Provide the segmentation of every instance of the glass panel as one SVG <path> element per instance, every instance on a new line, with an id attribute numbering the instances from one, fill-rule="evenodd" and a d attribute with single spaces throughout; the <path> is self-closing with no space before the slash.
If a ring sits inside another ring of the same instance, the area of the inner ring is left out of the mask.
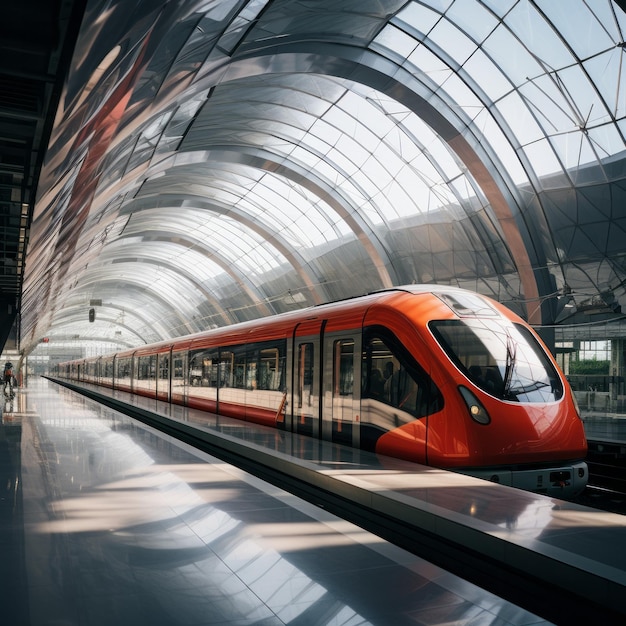
<path id="1" fill-rule="evenodd" d="M 189 357 L 189 385 L 193 387 L 216 387 L 217 383 L 214 366 L 214 362 L 217 356 L 217 349 L 203 349 L 191 351 Z"/>
<path id="2" fill-rule="evenodd" d="M 176 352 L 172 354 L 172 384 L 171 393 L 174 398 L 177 394 L 180 398 L 184 393 L 184 389 L 186 380 L 187 365 L 186 367 L 187 359 L 187 352 Z"/>
<path id="3" fill-rule="evenodd" d="M 160 394 L 167 394 L 169 397 L 170 387 L 170 375 L 169 371 L 170 359 L 169 354 L 160 354 L 158 357 L 158 371 L 157 392 Z"/>
<path id="4" fill-rule="evenodd" d="M 597 160 L 596 156 L 587 138 L 587 136 L 579 132 L 572 132 L 551 137 L 550 141 L 560 159 L 567 170 L 576 168 L 580 166 Z"/>
<path id="5" fill-rule="evenodd" d="M 549 359 L 530 331 L 521 325 L 507 324 L 495 320 L 466 319 L 431 322 L 429 325 L 445 351 L 467 377 L 481 389 L 503 400 L 535 403 L 552 402 L 562 398 L 563 389 L 559 376 Z"/>
<path id="6" fill-rule="evenodd" d="M 219 367 L 218 371 L 219 383 L 219 388 L 230 387 L 235 387 L 235 379 L 234 375 L 235 369 L 235 355 L 232 350 L 222 349 L 219 354 Z"/>
<path id="7" fill-rule="evenodd" d="M 446 13 L 447 18 L 454 22 L 474 39 L 478 43 L 483 41 L 497 25 L 497 20 L 491 12 L 487 10 L 482 3 L 474 0 L 467 0 L 460 2 L 454 2 Z"/>
<path id="8" fill-rule="evenodd" d="M 394 21 L 401 25 L 404 24 L 420 33 L 427 34 L 437 23 L 442 18 L 441 13 L 416 2 L 410 2 L 398 15 Z M 389 46 L 393 49 L 393 43 Z M 390 41 L 394 42 L 392 36 Z"/>
<path id="9" fill-rule="evenodd" d="M 258 373 L 259 367 L 258 357 L 259 359 L 258 350 L 256 347 L 248 347 L 245 358 L 241 357 L 236 361 L 236 366 L 239 370 L 241 366 L 245 372 L 244 377 L 244 388 L 250 390 L 258 390 Z"/>
<path id="10" fill-rule="evenodd" d="M 506 24 L 528 48 L 532 49 L 532 54 L 539 59 L 546 69 L 550 70 L 572 64 L 575 60 L 569 49 L 555 30 L 537 10 L 532 2 L 518 2 L 514 8 L 506 15 Z M 563 32 L 562 25 L 557 21 L 559 31 Z"/>
<path id="11" fill-rule="evenodd" d="M 441 19 L 428 35 L 429 39 L 437 44 L 444 58 L 449 56 L 456 61 L 457 67 L 462 66 L 473 53 L 476 49 L 476 44 L 454 25 L 450 23 L 447 19 Z"/>
<path id="12" fill-rule="evenodd" d="M 188 401 L 194 406 L 198 406 L 210 411 L 215 411 L 217 407 L 218 393 L 217 367 L 218 353 L 217 348 L 206 348 L 193 350 L 189 352 L 188 368 L 188 385 L 186 390 L 188 395 Z"/>
<path id="13" fill-rule="evenodd" d="M 386 25 L 383 29 L 377 36 L 375 42 L 376 46 L 385 50 L 387 55 L 401 62 L 409 56 L 418 45 L 416 39 L 405 33 L 401 30 L 392 25 Z M 421 24 L 423 29 L 425 24 Z"/>
<path id="14" fill-rule="evenodd" d="M 400 361 L 386 345 L 380 339 L 375 338 L 368 343 L 366 351 L 369 360 L 365 365 L 368 370 L 364 392 L 364 397 L 368 397 L 382 402 L 401 411 L 397 417 L 401 418 L 404 423 L 411 421 L 416 413 L 418 389 L 417 383 L 405 369 Z"/>
<path id="15" fill-rule="evenodd" d="M 519 0 L 481 0 L 484 4 L 490 8 L 494 13 L 500 17 L 504 17 Z"/>
<path id="16" fill-rule="evenodd" d="M 453 70 L 430 50 L 423 45 L 418 47 L 414 53 L 410 56 L 404 64 L 414 74 L 418 76 L 425 76 L 420 79 L 428 85 L 430 80 L 436 85 L 443 85 L 454 74 Z"/>
<path id="17" fill-rule="evenodd" d="M 541 76 L 520 87 L 519 92 L 532 109 L 533 113 L 546 134 L 571 130 L 573 122 L 570 106 L 564 98 L 562 93 L 550 76 Z M 527 143 L 521 138 L 522 143 Z"/>
<path id="18" fill-rule="evenodd" d="M 221 37 L 217 45 L 229 55 L 231 55 L 245 33 L 250 26 L 252 21 L 255 20 L 268 3 L 268 0 L 249 0 L 235 19 L 230 24 Z M 221 2 L 215 7 L 224 12 L 229 9 L 237 3 L 233 0 L 229 3 Z M 214 15 L 210 14 L 211 20 L 215 19 Z M 223 7 L 220 5 L 227 5 Z"/>
<path id="19" fill-rule="evenodd" d="M 477 50 L 467 61 L 463 67 L 463 76 L 467 76 L 470 81 L 477 84 L 479 88 L 483 91 L 491 101 L 497 100 L 510 91 L 513 87 L 510 82 L 497 65 L 481 50 Z M 472 118 L 471 112 L 467 112 Z M 465 99 L 460 101 L 462 104 Z"/>
<path id="20" fill-rule="evenodd" d="M 382 411 L 371 404 L 368 418 L 371 424 L 384 430 L 388 430 L 399 425 L 441 410 L 444 401 L 427 373 L 406 350 L 395 337 L 380 329 L 372 328 L 366 331 L 363 355 L 362 397 L 383 403 L 395 409 L 392 421 L 387 410 Z"/>
<path id="21" fill-rule="evenodd" d="M 552 22 L 557 25 L 560 34 L 574 50 L 579 58 L 585 59 L 598 51 L 598 49 L 613 47 L 615 43 L 609 36 L 605 28 L 599 22 L 592 11 L 593 6 L 608 3 L 566 2 L 555 2 L 551 0 L 543 0 L 539 3 L 541 9 Z M 609 20 L 606 24 L 610 24 L 613 20 Z"/>
<path id="22" fill-rule="evenodd" d="M 601 159 L 617 154 L 624 149 L 624 140 L 618 131 L 616 126 L 612 123 L 603 125 L 599 127 L 589 129 L 588 136 L 594 148 Z M 604 182 L 605 180 L 598 177 L 606 175 L 598 167 L 597 177 L 597 182 Z"/>
<path id="23" fill-rule="evenodd" d="M 297 379 L 295 393 L 295 412 L 296 428 L 297 432 L 305 434 L 312 434 L 316 430 L 314 422 L 318 420 L 319 414 L 319 398 L 314 379 L 314 343 L 303 343 L 298 345 L 296 373 Z"/>
<path id="24" fill-rule="evenodd" d="M 496 106 L 506 123 L 517 137 L 517 140 L 520 145 L 530 143 L 544 137 L 544 133 L 538 125 L 523 99 L 519 96 L 518 92 L 512 92 L 499 101 Z"/>
<path id="25" fill-rule="evenodd" d="M 113 381 L 113 357 L 109 357 L 107 358 L 103 358 L 101 365 L 102 370 L 101 374 L 104 383 L 111 385 Z"/>
<path id="26" fill-rule="evenodd" d="M 446 101 L 453 103 L 452 106 L 462 108 L 468 123 L 477 116 L 479 112 L 485 108 L 485 105 L 478 96 L 473 89 L 477 89 L 473 79 L 477 77 L 473 75 L 468 82 L 466 71 L 470 71 L 474 74 L 473 69 L 468 68 L 466 63 L 465 67 L 459 70 L 460 74 L 454 74 L 449 77 L 444 84 L 445 88 Z M 492 70 L 490 73 L 490 81 L 487 83 L 494 88 L 499 83 L 503 86 L 497 91 L 498 95 L 505 93 L 511 89 L 511 85 L 505 81 L 502 82 L 498 80 L 499 77 L 503 78 L 497 69 L 492 64 Z M 475 55 L 471 57 L 468 63 L 478 62 L 481 56 L 481 52 L 477 51 Z M 496 96 L 495 92 L 486 95 Z M 484 89 L 484 85 L 480 85 L 480 89 Z"/>
<path id="27" fill-rule="evenodd" d="M 284 389 L 284 376 L 285 358 L 278 347 L 270 347 L 266 348 L 261 348 L 259 352 L 258 389 L 263 390 L 279 391 Z"/>
<path id="28" fill-rule="evenodd" d="M 502 71 L 514 85 L 521 85 L 527 82 L 528 78 L 543 74 L 544 70 L 525 48 L 504 25 L 500 25 L 486 40 L 483 47 L 486 52 L 500 67 Z"/>
<path id="29" fill-rule="evenodd" d="M 353 402 L 354 380 L 354 340 L 350 339 L 334 341 L 333 348 L 333 397 L 332 420 L 332 440 L 350 445 L 352 441 L 353 417 L 354 411 Z"/>
<path id="30" fill-rule="evenodd" d="M 523 147 L 523 150 L 532 166 L 537 177 L 541 179 L 542 184 L 550 182 L 558 185 L 558 181 L 551 181 L 547 180 L 548 175 L 558 173 L 562 173 L 563 169 L 562 166 L 555 156 L 553 151 L 547 140 L 544 139 Z M 561 180 L 561 184 L 566 184 L 566 181 Z"/>
<path id="31" fill-rule="evenodd" d="M 254 187 L 253 193 L 249 194 L 239 203 L 239 207 L 254 215 L 257 215 L 268 223 L 268 228 L 279 230 L 281 238 L 295 248 L 312 247 L 337 239 L 339 234 L 336 224 L 341 221 L 335 213 L 317 195 L 303 187 L 287 180 L 267 175 Z"/>
<path id="32" fill-rule="evenodd" d="M 169 380 L 169 355 L 165 354 L 161 354 L 163 355 L 159 355 L 159 372 L 158 376 L 159 380 Z"/>
<path id="33" fill-rule="evenodd" d="M 605 107 L 604 102 L 599 99 L 597 92 L 579 65 L 574 66 L 558 71 L 558 80 L 573 109 L 574 121 L 577 127 L 593 126 L 610 120 L 609 114 Z"/>
<path id="34" fill-rule="evenodd" d="M 154 392 L 156 389 L 156 379 L 157 373 L 156 369 L 157 365 L 157 355 L 150 355 L 148 356 L 142 356 L 137 358 L 136 361 L 137 362 L 135 376 L 135 390 L 139 392 L 150 393 Z"/>
<path id="35" fill-rule="evenodd" d="M 126 386 L 124 387 L 129 387 L 131 383 L 131 374 L 132 358 L 121 358 L 116 360 L 116 384 Z"/>
<path id="36" fill-rule="evenodd" d="M 335 352 L 334 383 L 334 396 L 352 396 L 353 392 L 354 378 L 354 340 L 342 340 L 335 342 L 334 346 Z"/>
<path id="37" fill-rule="evenodd" d="M 297 384 L 296 393 L 297 397 L 296 406 L 300 409 L 307 405 L 310 397 L 313 381 L 313 368 L 314 348 L 312 342 L 298 345 L 297 365 Z"/>
<path id="38" fill-rule="evenodd" d="M 251 379 L 248 375 L 246 353 L 245 346 L 237 346 L 232 348 L 233 360 L 233 369 L 232 384 L 231 386 L 237 389 L 251 389 Z M 256 363 L 250 365 L 256 370 Z"/>
<path id="39" fill-rule="evenodd" d="M 605 100 L 613 117 L 623 117 L 626 113 L 626 65 L 623 48 L 617 47 L 584 62 L 584 68 L 589 74 Z M 616 149 L 611 153 L 617 153 Z"/>

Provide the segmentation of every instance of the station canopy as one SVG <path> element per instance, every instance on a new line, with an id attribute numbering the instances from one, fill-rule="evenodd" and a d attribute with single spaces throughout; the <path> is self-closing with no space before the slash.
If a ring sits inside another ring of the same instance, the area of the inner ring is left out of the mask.
<path id="1" fill-rule="evenodd" d="M 40 179 L 28 249 L 21 305 L 21 344 L 26 354 L 45 341 L 91 343 L 96 352 L 153 342 L 403 284 L 432 283 L 461 286 L 494 297 L 540 328 L 620 317 L 626 302 L 626 16 L 619 3 L 606 0 L 155 0 L 89 0 Z"/>

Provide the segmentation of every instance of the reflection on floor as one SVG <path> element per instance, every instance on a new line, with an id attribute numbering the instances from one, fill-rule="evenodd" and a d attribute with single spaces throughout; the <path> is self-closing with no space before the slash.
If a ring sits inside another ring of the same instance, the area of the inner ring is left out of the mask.
<path id="1" fill-rule="evenodd" d="M 268 625 L 453 624 L 544 624 L 542 620 L 338 518 L 116 413 L 41 379 L 34 379 L 3 412 L 0 430 L 0 558 L 1 621 L 8 626 L 73 625 L 83 626 L 250 624 Z"/>

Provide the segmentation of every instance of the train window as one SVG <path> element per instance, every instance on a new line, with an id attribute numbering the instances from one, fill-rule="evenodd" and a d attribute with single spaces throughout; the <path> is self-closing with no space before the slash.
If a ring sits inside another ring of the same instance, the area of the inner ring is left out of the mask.
<path id="1" fill-rule="evenodd" d="M 147 356 L 142 356 L 138 358 L 137 373 L 137 380 L 156 380 L 156 355 L 149 355 Z"/>
<path id="2" fill-rule="evenodd" d="M 265 348 L 259 348 L 258 353 L 258 378 L 257 385 L 258 389 L 280 391 L 283 387 L 285 359 L 278 347 L 269 347 Z"/>
<path id="3" fill-rule="evenodd" d="M 169 354 L 159 354 L 158 363 L 158 378 L 162 380 L 169 380 Z"/>
<path id="4" fill-rule="evenodd" d="M 345 396 L 353 394 L 354 374 L 354 340 L 350 339 L 335 341 L 334 345 L 333 392 L 333 396 Z"/>
<path id="5" fill-rule="evenodd" d="M 116 381 L 120 382 L 123 381 L 129 384 L 131 376 L 131 364 L 132 360 L 128 357 L 124 357 L 116 360 L 116 366 L 117 370 L 116 375 Z"/>
<path id="6" fill-rule="evenodd" d="M 185 382 L 186 362 L 187 352 L 173 352 L 171 360 L 172 362 L 172 376 L 171 389 L 173 395 L 184 393 Z"/>
<path id="7" fill-rule="evenodd" d="M 96 361 L 89 361 L 88 364 L 88 372 L 89 380 L 94 382 L 97 376 L 97 368 L 98 362 Z"/>
<path id="8" fill-rule="evenodd" d="M 500 399 L 521 402 L 554 402 L 563 396 L 563 388 L 556 370 L 531 331 L 524 326 L 494 319 L 484 320 L 477 318 L 473 319 L 432 321 L 429 325 L 434 335 L 450 358 L 468 378 L 483 390 Z"/>
<path id="9" fill-rule="evenodd" d="M 545 352 L 535 337 L 529 329 L 516 323 L 514 326 L 520 336 L 520 349 L 515 356 L 514 376 L 510 383 L 510 391 L 519 401 L 534 402 L 546 402 L 561 399 L 564 391 L 561 380 L 555 368 Z"/>
<path id="10" fill-rule="evenodd" d="M 202 368 L 204 351 L 191 351 L 189 358 L 189 386 L 200 386 L 202 379 Z"/>
<path id="11" fill-rule="evenodd" d="M 184 379 L 184 374 L 185 352 L 176 352 L 178 353 L 173 353 L 172 358 L 173 363 L 172 378 L 176 380 Z"/>
<path id="12" fill-rule="evenodd" d="M 219 387 L 230 387 L 234 386 L 233 380 L 234 362 L 234 353 L 230 350 L 220 350 L 219 354 L 217 375 Z"/>
<path id="13" fill-rule="evenodd" d="M 398 368 L 397 360 L 391 351 L 380 338 L 374 337 L 370 337 L 364 346 L 362 373 L 363 378 L 362 383 L 362 397 L 385 401 L 385 386 L 393 371 Z"/>
<path id="14" fill-rule="evenodd" d="M 112 379 L 113 375 L 113 357 L 110 357 L 103 360 L 103 370 L 102 374 L 104 378 L 108 379 Z"/>
<path id="15" fill-rule="evenodd" d="M 189 385 L 193 387 L 201 386 L 204 387 L 217 387 L 218 383 L 218 352 L 217 348 L 194 350 L 190 352 L 189 361 Z"/>
<path id="16" fill-rule="evenodd" d="M 133 386 L 138 393 L 151 393 L 156 390 L 157 370 L 157 357 L 156 353 L 151 355 L 139 356 L 136 360 L 135 376 Z"/>
<path id="17" fill-rule="evenodd" d="M 228 387 L 252 390 L 269 390 L 278 391 L 283 390 L 285 382 L 286 355 L 286 342 L 268 344 L 264 343 L 233 346 L 226 348 L 214 348 L 191 351 L 189 357 L 189 380 L 191 386 L 222 387 Z"/>
<path id="18" fill-rule="evenodd" d="M 241 387 L 250 390 L 257 390 L 257 361 L 256 354 L 251 354 L 249 359 L 245 356 L 240 358 L 237 364 L 236 370 L 238 373 L 243 372 Z"/>
<path id="19" fill-rule="evenodd" d="M 381 328 L 368 328 L 364 336 L 362 376 L 362 397 L 374 399 L 401 410 L 414 417 L 421 417 L 440 410 L 443 405 L 442 396 L 428 375 L 390 332 Z"/>
<path id="20" fill-rule="evenodd" d="M 246 365 L 246 351 L 245 346 L 232 346 L 233 362 L 232 387 L 240 389 L 253 389 L 253 384 L 252 382 L 253 376 L 250 370 L 254 370 L 254 376 L 256 373 L 256 363 L 250 367 L 247 372 Z"/>
<path id="21" fill-rule="evenodd" d="M 313 378 L 313 361 L 314 347 L 313 343 L 303 343 L 298 346 L 297 384 L 297 408 L 302 409 L 305 403 L 309 407 L 311 397 Z"/>
<path id="22" fill-rule="evenodd" d="M 283 389 L 284 385 L 286 361 L 285 354 L 285 342 L 279 345 L 266 343 L 250 344 L 246 346 L 235 346 L 229 354 L 229 360 L 233 365 L 233 386 L 249 390 L 269 390 L 278 391 Z"/>

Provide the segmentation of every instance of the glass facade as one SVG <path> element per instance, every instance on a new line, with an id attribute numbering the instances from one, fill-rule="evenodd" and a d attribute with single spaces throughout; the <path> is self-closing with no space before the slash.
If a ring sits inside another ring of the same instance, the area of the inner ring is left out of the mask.
<path id="1" fill-rule="evenodd" d="M 28 353 L 42 340 L 138 345 L 397 285 L 429 282 L 462 286 L 492 296 L 552 335 L 598 319 L 619 320 L 626 301 L 626 59 L 624 10 L 612 0 L 360 0 L 296 3 L 286 0 L 168 1 L 166 11 L 157 11 L 159 2 L 90 1 L 41 175 L 28 253 L 22 302 L 22 345 Z M 86 316 L 92 300 L 97 300 L 95 323 Z"/>

